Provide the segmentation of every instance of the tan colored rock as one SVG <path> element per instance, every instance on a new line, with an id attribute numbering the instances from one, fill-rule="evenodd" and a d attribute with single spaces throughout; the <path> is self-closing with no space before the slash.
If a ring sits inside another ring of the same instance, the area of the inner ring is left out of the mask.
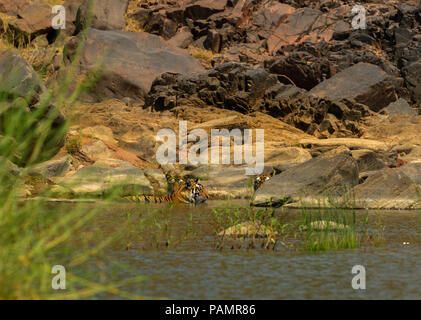
<path id="1" fill-rule="evenodd" d="M 365 182 L 355 187 L 348 192 L 348 196 L 355 199 L 355 206 L 359 208 L 382 209 L 412 209 L 421 207 L 421 199 L 418 188 L 412 180 L 403 172 L 401 168 L 395 169 L 386 168 L 371 175 L 365 180 Z"/>
<path id="2" fill-rule="evenodd" d="M 91 159 L 94 161 L 101 159 L 111 158 L 112 154 L 105 144 L 100 140 L 94 140 L 92 144 L 88 145 L 85 145 L 81 147 L 81 151 Z"/>
<path id="3" fill-rule="evenodd" d="M 53 187 L 51 192 L 61 194 L 67 194 L 81 196 L 101 196 L 116 193 L 116 195 L 152 194 L 153 190 L 151 185 L 141 169 L 135 167 L 131 164 L 124 161 L 113 159 L 100 159 L 92 165 L 86 166 L 80 169 L 73 175 L 62 180 L 58 187 Z"/>
<path id="4" fill-rule="evenodd" d="M 84 128 L 81 132 L 82 134 L 94 137 L 103 141 L 112 143 L 116 143 L 118 142 L 114 139 L 114 135 L 111 129 L 107 127 L 102 125 L 98 125 L 98 126 Z"/>
<path id="5" fill-rule="evenodd" d="M 219 236 L 242 237 L 246 238 L 249 237 L 264 238 L 276 236 L 277 232 L 266 226 L 258 222 L 244 222 L 233 226 L 223 231 L 218 234 Z"/>
<path id="6" fill-rule="evenodd" d="M 378 141 L 366 139 L 350 138 L 332 138 L 330 139 L 303 139 L 299 141 L 299 144 L 305 146 L 325 147 L 328 146 L 344 146 L 352 150 L 355 149 L 367 149 L 377 151 L 385 151 L 390 147 L 386 143 Z"/>
<path id="7" fill-rule="evenodd" d="M 265 167 L 272 167 L 278 170 L 283 171 L 294 166 L 305 162 L 313 158 L 312 157 L 309 151 L 305 149 L 296 147 L 282 147 L 277 150 L 271 150 L 265 151 Z"/>

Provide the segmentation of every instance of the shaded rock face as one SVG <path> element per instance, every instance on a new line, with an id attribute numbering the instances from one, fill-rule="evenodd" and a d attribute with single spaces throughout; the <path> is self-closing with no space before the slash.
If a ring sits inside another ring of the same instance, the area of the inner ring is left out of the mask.
<path id="1" fill-rule="evenodd" d="M 24 99 L 31 105 L 38 102 L 41 94 L 45 92 L 46 89 L 36 72 L 33 69 L 20 55 L 18 51 L 12 50 L 8 50 L 0 52 L 0 94 L 9 96 L 12 99 L 19 97 Z"/>
<path id="2" fill-rule="evenodd" d="M 364 208 L 405 209 L 420 207 L 421 204 L 417 188 L 413 181 L 400 169 L 393 169 L 387 168 L 369 176 L 364 183 L 357 186 L 349 193 L 356 199 L 356 206 Z"/>
<path id="3" fill-rule="evenodd" d="M 389 115 L 417 115 L 418 113 L 415 109 L 411 107 L 405 99 L 401 98 L 396 101 L 391 103 L 385 108 L 384 108 L 379 112 Z"/>
<path id="4" fill-rule="evenodd" d="M 34 134 L 35 130 L 39 130 L 39 126 L 44 125 L 47 120 L 52 120 L 51 130 L 41 148 L 42 152 L 37 160 L 46 160 L 59 150 L 63 143 L 63 133 L 58 130 L 65 123 L 65 119 L 58 109 L 52 105 L 42 106 L 42 110 L 40 103 L 41 95 L 45 93 L 46 89 L 41 80 L 33 69 L 26 60 L 22 58 L 17 50 L 5 50 L 0 52 L 0 112 L 0 135 L 4 135 L 4 141 L 11 139 L 16 146 L 22 143 L 29 143 L 29 145 L 35 147 L 35 142 L 39 138 L 39 134 Z M 11 136 L 7 126 L 11 120 L 30 123 L 19 136 Z M 13 156 L 13 161 L 20 164 L 25 164 L 30 157 L 30 147 L 25 155 L 20 153 Z M 14 117 L 21 115 L 20 120 Z"/>
<path id="5" fill-rule="evenodd" d="M 317 134 L 321 136 L 328 136 L 332 134 L 341 135 L 360 135 L 358 121 L 370 113 L 368 107 L 351 100 L 333 101 L 326 98 L 319 98 L 309 95 L 305 90 L 289 85 L 282 85 L 276 76 L 261 68 L 253 68 L 241 63 L 228 63 L 222 64 L 207 72 L 193 76 L 188 76 L 171 73 L 165 73 L 153 82 L 151 90 L 146 98 L 146 106 L 158 111 L 168 110 L 183 104 L 188 100 L 199 99 L 207 105 L 238 111 L 242 113 L 248 113 L 256 111 L 261 111 L 286 122 L 310 134 Z"/>
<path id="6" fill-rule="evenodd" d="M 68 156 L 61 157 L 60 159 L 56 159 L 50 160 L 34 166 L 29 169 L 29 175 L 39 175 L 48 178 L 59 177 L 63 176 L 70 171 L 73 167 L 73 161 L 71 157 L 67 155 Z"/>
<path id="7" fill-rule="evenodd" d="M 399 168 L 401 173 L 402 172 L 409 177 L 410 177 L 413 182 L 419 186 L 421 186 L 421 159 L 416 162 L 409 163 Z"/>
<path id="8" fill-rule="evenodd" d="M 254 205 L 264 205 L 281 203 L 282 204 L 289 200 L 295 202 L 299 202 L 301 198 L 309 196 L 316 198 L 318 197 L 339 196 L 344 194 L 353 187 L 358 184 L 358 167 L 357 163 L 348 152 L 342 152 L 329 157 L 318 157 L 296 166 L 273 177 L 257 190 L 255 194 Z"/>
<path id="9" fill-rule="evenodd" d="M 121 31 L 103 31 L 95 29 L 88 29 L 86 44 L 83 49 L 80 62 L 82 71 L 95 72 L 99 66 L 102 66 L 99 81 L 93 91 L 93 95 L 97 97 L 115 97 L 119 98 L 128 97 L 135 99 L 142 99 L 150 89 L 153 80 L 163 72 L 176 72 L 184 74 L 189 74 L 203 71 L 203 67 L 192 57 L 184 51 L 169 44 L 156 36 L 141 32 L 137 33 L 132 33 Z"/>
<path id="10" fill-rule="evenodd" d="M 89 27 L 102 30 L 122 30 L 125 26 L 125 21 L 124 16 L 128 7 L 129 0 L 84 0 L 77 13 L 76 21 L 77 29 L 80 30 L 88 25 L 88 21 L 90 22 Z"/>
<path id="11" fill-rule="evenodd" d="M 206 19 L 210 16 L 216 13 L 224 11 L 227 5 L 228 0 L 200 0 L 198 1 L 186 6 L 185 13 L 185 17 L 195 20 L 201 20 Z"/>
<path id="12" fill-rule="evenodd" d="M 337 74 L 331 78 L 321 83 L 312 89 L 310 93 L 320 97 L 328 97 L 335 100 L 337 99 L 350 98 L 367 105 L 374 111 L 378 111 L 396 99 L 396 90 L 392 79 L 382 70 L 377 66 L 365 63 L 359 63 Z"/>

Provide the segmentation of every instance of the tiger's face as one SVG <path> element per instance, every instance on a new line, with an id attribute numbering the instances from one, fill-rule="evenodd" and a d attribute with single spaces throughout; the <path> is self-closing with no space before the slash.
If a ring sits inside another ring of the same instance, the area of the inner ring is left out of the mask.
<path id="1" fill-rule="evenodd" d="M 274 176 L 274 172 L 272 172 L 267 174 L 262 174 L 255 177 L 253 181 L 253 186 L 254 190 L 257 190 L 259 188 L 267 181 Z"/>
<path id="2" fill-rule="evenodd" d="M 206 189 L 203 185 L 198 182 L 198 179 L 193 180 L 189 179 L 186 182 L 186 190 L 187 194 L 186 194 L 188 202 L 192 204 L 196 204 L 205 203 L 209 197 Z"/>

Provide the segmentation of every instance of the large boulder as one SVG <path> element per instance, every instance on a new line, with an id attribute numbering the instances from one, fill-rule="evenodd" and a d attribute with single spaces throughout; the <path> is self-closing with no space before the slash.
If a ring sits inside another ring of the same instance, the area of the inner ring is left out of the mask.
<path id="1" fill-rule="evenodd" d="M 67 194 L 79 196 L 100 196 L 114 193 L 120 195 L 151 194 L 153 190 L 150 183 L 144 174 L 143 170 L 134 166 L 127 162 L 114 159 L 101 159 L 92 165 L 84 167 L 71 176 L 65 179 L 56 187 L 52 188 L 53 193 Z"/>
<path id="2" fill-rule="evenodd" d="M 358 167 L 357 163 L 352 157 L 349 152 L 345 151 L 331 155 L 320 156 L 298 165 L 275 176 L 268 181 L 259 189 L 255 193 L 254 205 L 261 206 L 283 204 L 288 201 L 298 202 L 309 197 L 318 200 L 323 200 L 332 197 L 337 197 L 346 193 L 349 189 L 358 184 Z"/>
<path id="3" fill-rule="evenodd" d="M 405 174 L 409 177 L 410 177 L 413 182 L 418 185 L 421 186 L 421 160 L 419 160 L 407 164 L 399 168 L 399 170 Z"/>
<path id="4" fill-rule="evenodd" d="M 52 22 L 53 16 L 51 6 L 46 3 L 34 3 L 18 11 L 17 18 L 13 20 L 8 23 L 11 28 L 16 32 L 25 36 L 33 38 L 37 35 L 53 31 Z"/>
<path id="5" fill-rule="evenodd" d="M 287 201 L 298 202 L 309 197 L 316 200 L 323 200 L 332 197 L 339 197 L 346 193 L 348 190 L 358 184 L 358 167 L 357 163 L 352 157 L 349 152 L 344 151 L 339 153 L 334 153 L 331 155 L 319 156 L 285 171 L 280 174 L 275 176 L 268 181 L 259 189 L 255 193 L 254 205 L 261 206 L 283 204 Z"/>
<path id="6" fill-rule="evenodd" d="M 333 21 L 331 22 L 323 15 L 321 11 L 310 8 L 301 8 L 289 15 L 274 31 L 267 41 L 267 45 L 269 53 L 274 53 L 284 46 L 291 44 L 296 44 L 305 41 L 318 42 L 322 40 L 329 41 L 332 37 L 334 30 L 333 25 Z"/>
<path id="7" fill-rule="evenodd" d="M 269 151 L 270 152 L 265 151 L 265 167 L 271 167 L 279 171 L 284 171 L 292 167 L 305 162 L 313 158 L 312 157 L 309 151 L 305 149 L 296 147 L 281 147 L 277 149 Z"/>
<path id="8" fill-rule="evenodd" d="M 241 198 L 245 199 L 250 197 L 251 193 L 251 181 L 252 177 L 245 174 L 245 167 L 231 167 L 215 165 L 209 165 L 207 166 L 202 166 L 192 171 L 185 171 L 184 174 L 199 178 L 202 184 L 206 187 L 211 199 L 237 199 Z"/>
<path id="9" fill-rule="evenodd" d="M 387 107 L 380 110 L 380 113 L 390 115 L 417 115 L 418 113 L 415 109 L 411 107 L 405 99 L 400 98 L 396 101 L 389 104 Z"/>
<path id="10" fill-rule="evenodd" d="M 93 94 L 100 98 L 108 97 L 142 99 L 148 93 L 155 78 L 165 72 L 171 72 L 183 74 L 188 74 L 204 71 L 203 67 L 185 51 L 169 44 L 157 36 L 142 32 L 134 33 L 119 31 L 105 31 L 94 29 L 88 29 L 86 41 L 80 60 L 82 70 L 88 72 L 96 72 L 100 70 L 100 79 L 93 90 Z"/>
<path id="11" fill-rule="evenodd" d="M 36 165 L 29 168 L 28 173 L 31 175 L 38 175 L 47 178 L 59 177 L 63 176 L 67 173 L 73 169 L 73 161 L 71 156 L 67 155 L 57 159 L 53 159 Z"/>
<path id="12" fill-rule="evenodd" d="M 3 51 L 0 51 L 0 95 L 13 99 L 18 97 L 23 98 L 30 104 L 34 104 L 38 102 L 41 94 L 45 92 L 46 89 L 41 80 L 33 69 L 19 53 L 17 50 L 7 50 Z"/>
<path id="13" fill-rule="evenodd" d="M 415 101 L 416 101 L 421 104 L 421 59 L 417 60 L 419 61 L 414 62 L 408 66 L 403 69 L 404 76 L 407 82 L 409 88 Z"/>
<path id="14" fill-rule="evenodd" d="M 62 127 L 65 122 L 65 119 L 58 109 L 52 105 L 40 103 L 41 96 L 46 90 L 41 80 L 33 69 L 19 53 L 17 50 L 0 51 L 0 96 L 2 97 L 0 103 L 0 134 L 10 141 L 14 140 L 13 161 L 24 166 L 28 160 L 32 158 L 32 161 L 41 161 L 49 159 L 57 152 L 64 142 L 63 138 L 64 134 Z M 7 128 L 4 124 L 12 125 L 17 123 L 22 124 L 26 124 L 26 126 L 22 126 L 18 135 L 15 134 L 15 128 L 11 130 Z M 32 148 L 38 148 L 42 147 L 36 159 L 31 155 Z M 41 146 L 36 145 L 41 133 L 46 135 Z M 52 119 L 52 123 L 48 122 Z"/>
<path id="15" fill-rule="evenodd" d="M 396 93 L 393 79 L 384 71 L 380 67 L 366 63 L 359 63 L 351 67 L 322 82 L 309 92 L 319 97 L 327 97 L 333 100 L 339 100 L 345 98 L 349 98 L 366 105 L 376 112 L 387 106 L 391 102 L 396 100 Z"/>
<path id="16" fill-rule="evenodd" d="M 129 0 L 84 0 L 77 14 L 76 23 L 79 30 L 84 27 L 90 27 L 102 30 L 122 30 L 125 26 L 125 20 L 124 16 L 128 8 Z"/>
<path id="17" fill-rule="evenodd" d="M 409 209 L 421 207 L 421 200 L 418 188 L 414 183 L 411 178 L 400 169 L 394 169 L 387 168 L 370 175 L 365 181 L 348 192 L 348 196 L 355 199 L 355 206 L 359 208 L 386 209 Z"/>

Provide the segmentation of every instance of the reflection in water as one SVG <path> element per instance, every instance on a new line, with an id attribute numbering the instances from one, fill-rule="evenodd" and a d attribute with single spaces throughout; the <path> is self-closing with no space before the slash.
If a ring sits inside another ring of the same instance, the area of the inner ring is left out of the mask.
<path id="1" fill-rule="evenodd" d="M 377 230 L 381 223 L 382 242 L 362 242 L 359 248 L 309 252 L 294 244 L 294 231 L 289 234 L 289 244 L 277 246 L 275 250 L 267 250 L 259 246 L 253 248 L 230 243 L 217 249 L 220 242 L 215 234 L 219 231 L 213 208 L 227 208 L 227 203 L 214 201 L 203 207 L 178 206 L 170 208 L 163 206 L 140 207 L 126 204 L 105 205 L 103 214 L 85 232 L 98 233 L 98 242 L 118 227 L 125 231 L 98 259 L 87 262 L 72 272 L 89 275 L 94 278 L 102 277 L 102 281 L 117 280 L 143 275 L 149 278 L 140 284 L 127 286 L 126 290 L 149 297 L 180 299 L 390 299 L 421 299 L 421 230 L 419 213 L 408 211 L 364 212 L 357 212 L 357 218 L 364 222 L 367 218 L 369 227 Z M 365 265 L 367 277 L 367 290 L 352 290 L 351 282 L 353 275 L 350 271 L 354 265 Z M 302 220 L 302 212 L 292 210 L 278 211 L 276 218 L 286 225 L 291 225 Z M 248 205 L 244 202 L 231 201 L 231 205 Z M 75 238 L 74 247 L 82 244 Z M 103 296 L 100 298 L 119 298 L 112 296 Z"/>

